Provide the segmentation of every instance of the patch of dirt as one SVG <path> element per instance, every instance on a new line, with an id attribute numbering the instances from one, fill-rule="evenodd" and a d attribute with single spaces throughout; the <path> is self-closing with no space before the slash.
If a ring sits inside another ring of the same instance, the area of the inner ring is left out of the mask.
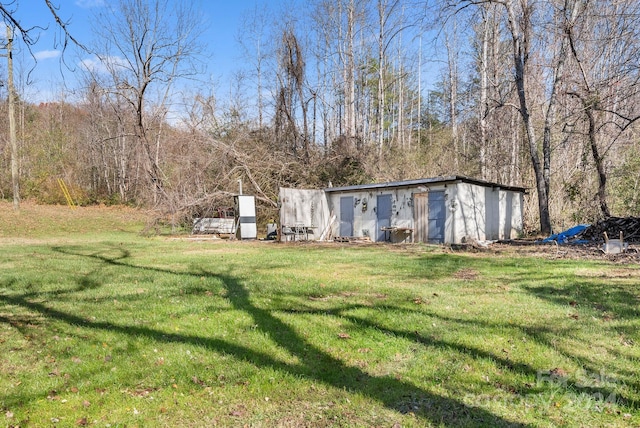
<path id="1" fill-rule="evenodd" d="M 456 279 L 467 280 L 471 281 L 474 280 L 478 279 L 480 273 L 476 270 L 467 268 L 463 268 L 458 271 L 453 275 Z"/>

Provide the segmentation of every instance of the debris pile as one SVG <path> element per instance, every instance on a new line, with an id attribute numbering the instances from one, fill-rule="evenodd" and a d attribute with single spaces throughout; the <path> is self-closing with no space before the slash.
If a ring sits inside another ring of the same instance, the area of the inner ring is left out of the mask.
<path id="1" fill-rule="evenodd" d="M 569 243 L 576 244 L 585 244 L 589 242 L 585 240 L 578 240 L 578 236 L 586 229 L 591 225 L 585 224 L 581 224 L 556 234 L 554 234 L 543 240 L 544 243 L 555 242 L 559 244 L 565 244 Z"/>
<path id="2" fill-rule="evenodd" d="M 609 238 L 619 238 L 621 231 L 624 242 L 640 244 L 640 217 L 610 217 L 610 218 L 598 221 L 597 223 L 591 225 L 577 235 L 575 239 L 594 242 L 603 242 L 605 239 L 605 232 Z"/>

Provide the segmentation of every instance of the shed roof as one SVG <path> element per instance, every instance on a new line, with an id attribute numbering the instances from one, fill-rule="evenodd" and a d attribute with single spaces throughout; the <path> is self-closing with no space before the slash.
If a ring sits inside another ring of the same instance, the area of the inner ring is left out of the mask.
<path id="1" fill-rule="evenodd" d="M 323 190 L 328 193 L 335 192 L 342 192 L 390 188 L 411 187 L 421 185 L 431 185 L 455 183 L 463 182 L 464 183 L 474 184 L 486 187 L 498 188 L 524 193 L 526 193 L 526 188 L 515 186 L 505 185 L 467 177 L 456 175 L 454 176 L 434 177 L 391 182 L 356 185 L 337 187 L 328 187 Z"/>

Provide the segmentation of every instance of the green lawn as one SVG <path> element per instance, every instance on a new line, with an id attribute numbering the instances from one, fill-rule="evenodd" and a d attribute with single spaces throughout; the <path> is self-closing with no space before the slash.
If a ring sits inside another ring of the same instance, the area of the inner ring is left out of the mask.
<path id="1" fill-rule="evenodd" d="M 514 251 L 469 253 L 447 251 L 438 247 L 331 244 L 317 245 L 205 241 L 139 236 L 144 223 L 140 215 L 128 210 L 26 207 L 17 214 L 4 202 L 0 207 L 0 426 L 288 426 L 640 426 L 640 269 L 637 264 L 568 260 L 520 255 Z"/>

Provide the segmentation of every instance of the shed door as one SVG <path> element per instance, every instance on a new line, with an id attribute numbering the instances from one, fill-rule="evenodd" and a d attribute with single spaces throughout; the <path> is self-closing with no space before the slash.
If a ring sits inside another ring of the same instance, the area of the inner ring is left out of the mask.
<path id="1" fill-rule="evenodd" d="M 414 201 L 414 226 L 415 224 L 414 238 L 415 242 L 424 243 L 428 242 L 428 193 L 418 193 L 413 195 Z"/>
<path id="2" fill-rule="evenodd" d="M 348 237 L 353 236 L 354 205 L 354 197 L 340 197 L 340 232 L 339 236 Z"/>
<path id="3" fill-rule="evenodd" d="M 428 195 L 428 242 L 433 243 L 444 243 L 445 222 L 446 218 L 445 195 L 445 191 L 431 191 Z"/>
<path id="4" fill-rule="evenodd" d="M 390 232 L 386 232 L 381 230 L 381 228 L 386 227 L 390 227 L 391 223 L 392 211 L 392 195 L 388 194 L 389 195 L 378 195 L 377 198 L 376 212 L 377 218 L 377 236 L 376 241 L 381 242 L 385 241 L 388 236 L 390 239 Z"/>

